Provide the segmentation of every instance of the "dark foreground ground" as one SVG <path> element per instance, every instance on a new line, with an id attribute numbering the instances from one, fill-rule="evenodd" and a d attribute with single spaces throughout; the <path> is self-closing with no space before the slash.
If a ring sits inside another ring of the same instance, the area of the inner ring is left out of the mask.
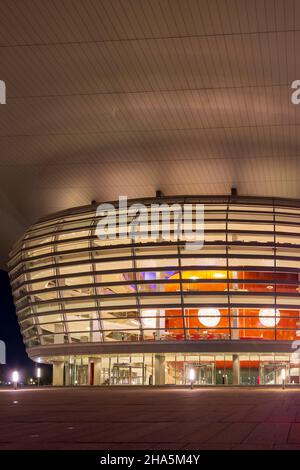
<path id="1" fill-rule="evenodd" d="M 0 390 L 0 449 L 104 449 L 108 450 L 125 449 L 246 449 L 300 449 L 300 389 L 262 389 L 235 388 L 219 389 L 215 388 L 179 389 L 89 388 L 56 389 Z"/>

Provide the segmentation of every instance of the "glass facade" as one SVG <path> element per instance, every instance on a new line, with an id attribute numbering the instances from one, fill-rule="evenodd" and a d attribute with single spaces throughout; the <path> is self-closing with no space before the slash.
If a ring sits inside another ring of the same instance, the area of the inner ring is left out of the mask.
<path id="1" fill-rule="evenodd" d="M 84 343 L 104 345 L 153 344 L 165 342 L 165 354 L 169 344 L 215 342 L 225 343 L 234 340 L 259 342 L 272 341 L 278 342 L 297 340 L 300 336 L 300 241 L 300 201 L 235 197 L 176 197 L 171 199 L 163 198 L 156 201 L 174 204 L 204 204 L 204 245 L 202 249 L 186 249 L 185 239 L 153 239 L 140 236 L 139 240 L 130 238 L 101 240 L 97 237 L 96 228 L 101 217 L 97 215 L 95 206 L 76 208 L 47 217 L 32 225 L 10 253 L 9 266 L 10 278 L 21 331 L 29 356 L 36 347 L 50 348 L 59 345 L 79 346 Z M 149 379 L 142 367 L 124 367 L 115 374 L 135 376 L 138 383 Z M 214 368 L 210 365 L 198 371 L 200 382 L 202 376 L 218 378 L 216 358 Z M 185 373 L 178 360 L 175 367 L 170 365 L 167 376 L 184 377 Z M 259 360 L 244 360 L 253 366 L 247 376 L 251 382 L 263 375 L 255 373 Z M 156 200 L 150 199 L 140 201 L 148 207 Z M 162 233 L 164 221 L 159 221 L 158 232 Z"/>
<path id="2" fill-rule="evenodd" d="M 282 385 L 282 379 L 284 374 L 286 384 L 295 385 L 300 385 L 300 365 L 298 360 L 289 354 L 264 353 L 256 354 L 250 353 L 237 355 L 239 362 L 239 380 L 235 384 L 233 365 L 235 355 L 224 353 L 212 354 L 186 353 L 164 353 L 161 371 L 164 385 L 190 385 L 191 370 L 194 371 L 194 384 L 206 386 L 213 385 L 242 385 L 246 386 L 269 385 Z M 156 354 L 115 354 L 111 355 L 90 357 L 86 356 L 72 356 L 55 358 L 55 361 L 62 361 L 64 365 L 64 385 L 157 385 Z M 95 363 L 100 363 L 100 367 L 96 368 Z"/>

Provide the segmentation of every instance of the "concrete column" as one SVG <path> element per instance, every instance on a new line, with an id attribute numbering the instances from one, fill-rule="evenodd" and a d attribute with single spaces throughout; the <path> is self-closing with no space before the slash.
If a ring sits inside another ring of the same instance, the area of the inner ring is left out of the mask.
<path id="1" fill-rule="evenodd" d="M 239 385 L 240 383 L 240 364 L 239 355 L 237 354 L 233 354 L 233 385 Z"/>
<path id="2" fill-rule="evenodd" d="M 65 385 L 68 386 L 72 384 L 72 378 L 71 376 L 72 368 L 71 364 L 67 363 L 69 364 L 65 364 Z"/>
<path id="3" fill-rule="evenodd" d="M 155 357 L 155 385 L 164 385 L 165 383 L 165 357 L 164 355 L 156 354 Z"/>
<path id="4" fill-rule="evenodd" d="M 215 385 L 216 383 L 216 370 L 215 363 L 213 363 L 212 366 L 212 385 Z"/>
<path id="5" fill-rule="evenodd" d="M 64 384 L 64 362 L 58 361 L 54 362 L 53 363 L 53 380 L 52 382 L 53 386 L 63 386 Z"/>

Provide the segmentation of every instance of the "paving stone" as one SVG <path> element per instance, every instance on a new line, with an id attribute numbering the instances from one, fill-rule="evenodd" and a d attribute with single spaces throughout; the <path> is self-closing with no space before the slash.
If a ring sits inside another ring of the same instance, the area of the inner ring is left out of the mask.
<path id="1" fill-rule="evenodd" d="M 293 444 L 300 444 L 300 423 L 292 423 L 291 425 L 290 432 L 288 438 L 288 443 Z"/>
<path id="2" fill-rule="evenodd" d="M 275 423 L 265 422 L 263 423 L 259 423 L 244 441 L 245 443 L 262 444 L 272 444 L 283 443 L 287 442 L 287 438 L 289 433 L 290 427 L 290 423 Z"/>
<path id="3" fill-rule="evenodd" d="M 236 443 L 240 443 L 253 431 L 256 426 L 256 423 L 243 422 L 238 423 L 233 423 L 231 424 L 219 433 L 211 437 L 209 441 L 210 442 L 214 441 L 215 443 L 232 444 Z"/>
<path id="4" fill-rule="evenodd" d="M 300 444 L 300 397 L 299 389 L 257 388 L 196 388 L 192 390 L 184 388 L 174 388 L 79 387 L 75 388 L 50 388 L 23 390 L 0 390 L 0 449 L 94 449 L 102 450 L 119 449 L 208 449 L 296 449 Z"/>

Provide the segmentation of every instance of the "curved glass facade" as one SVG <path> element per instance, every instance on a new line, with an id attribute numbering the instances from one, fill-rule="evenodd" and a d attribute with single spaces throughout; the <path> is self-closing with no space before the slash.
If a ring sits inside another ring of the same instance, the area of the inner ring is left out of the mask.
<path id="1" fill-rule="evenodd" d="M 300 337 L 300 201 L 235 197 L 175 197 L 161 198 L 157 202 L 184 204 L 204 203 L 205 241 L 202 249 L 186 249 L 184 240 L 152 240 L 140 238 L 137 242 L 130 238 L 101 240 L 97 237 L 96 229 L 99 218 L 96 214 L 96 206 L 76 208 L 49 216 L 32 225 L 10 253 L 9 267 L 11 283 L 21 331 L 28 351 L 36 347 L 88 343 L 128 345 L 134 343 L 187 343 L 236 340 L 261 341 L 291 341 Z M 156 200 L 143 198 L 142 203 L 148 207 Z"/>
<path id="2" fill-rule="evenodd" d="M 175 341 L 241 338 L 289 340 L 297 339 L 299 326 L 300 208 L 269 204 L 220 201 L 205 202 L 205 244 L 202 250 L 186 250 L 182 242 L 132 244 L 130 239 L 100 241 L 95 234 L 97 218 L 92 208 L 75 210 L 43 220 L 30 228 L 11 254 L 9 264 L 11 281 L 21 329 L 27 346 L 62 343 L 171 340 Z"/>

